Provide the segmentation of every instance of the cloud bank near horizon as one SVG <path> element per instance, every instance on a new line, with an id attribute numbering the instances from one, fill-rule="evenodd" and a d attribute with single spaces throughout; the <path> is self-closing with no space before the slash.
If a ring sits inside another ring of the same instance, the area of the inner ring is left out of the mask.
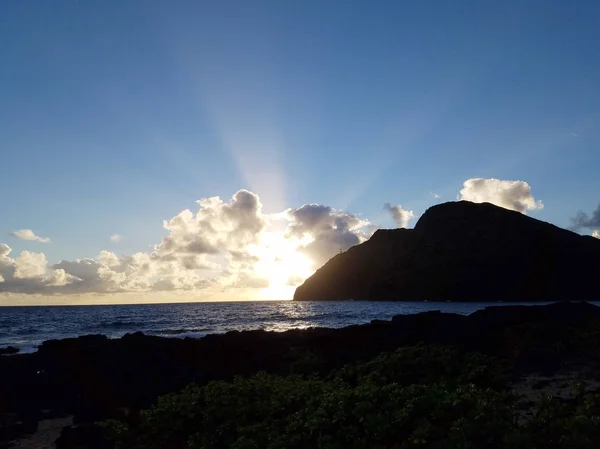
<path id="1" fill-rule="evenodd" d="M 226 202 L 217 196 L 197 200 L 197 210 L 186 209 L 162 224 L 167 234 L 148 251 L 124 256 L 104 249 L 94 258 L 64 260 L 50 266 L 44 253 L 25 250 L 15 257 L 7 244 L 0 244 L 0 297 L 17 294 L 66 295 L 115 295 L 187 292 L 211 295 L 243 289 L 257 290 L 279 287 L 296 287 L 334 255 L 368 239 L 377 228 L 368 220 L 346 211 L 337 210 L 329 206 L 311 203 L 272 214 L 264 214 L 260 196 L 242 188 Z M 506 181 L 495 179 L 474 178 L 465 181 L 458 198 L 478 202 L 489 202 L 524 213 L 541 209 L 544 204 L 533 197 L 530 185 L 523 181 Z M 383 207 L 399 227 L 406 227 L 416 214 L 398 204 L 385 203 Z M 32 242 L 44 239 L 32 233 L 20 233 Z"/>
<path id="2" fill-rule="evenodd" d="M 242 188 L 226 203 L 217 196 L 198 200 L 198 210 L 194 212 L 187 208 L 162 224 L 168 234 L 148 252 L 140 252 L 126 256 L 120 256 L 108 250 L 101 251 L 97 257 L 62 261 L 49 267 L 44 253 L 24 251 L 16 258 L 11 257 L 11 248 L 5 244 L 0 244 L 0 293 L 39 294 L 67 294 L 145 292 L 170 292 L 178 290 L 207 290 L 220 291 L 240 288 L 261 289 L 269 287 L 273 284 L 273 271 L 285 265 L 289 275 L 275 281 L 285 285 L 297 285 L 341 249 L 345 250 L 367 239 L 369 222 L 352 214 L 317 204 L 310 204 L 271 215 L 263 213 L 259 196 Z M 283 232 L 274 232 L 279 228 L 283 228 Z"/>

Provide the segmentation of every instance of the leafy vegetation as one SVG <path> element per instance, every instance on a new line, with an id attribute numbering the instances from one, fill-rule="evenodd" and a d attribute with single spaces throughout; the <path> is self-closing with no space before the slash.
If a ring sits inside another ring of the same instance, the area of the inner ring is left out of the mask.
<path id="1" fill-rule="evenodd" d="M 293 374 L 286 376 L 262 373 L 228 382 L 216 381 L 200 386 L 191 384 L 182 391 L 161 397 L 151 409 L 142 412 L 136 425 L 113 421 L 105 424 L 120 449 L 162 448 L 217 449 L 282 449 L 286 448 L 345 449 L 379 448 L 410 449 L 424 448 L 431 449 L 509 449 L 583 449 L 597 447 L 600 440 L 600 396 L 580 393 L 576 401 L 568 403 L 546 398 L 538 404 L 538 413 L 529 421 L 519 424 L 516 412 L 517 397 L 505 388 L 512 371 L 508 362 L 479 354 L 460 354 L 451 348 L 431 345 L 417 345 L 382 354 L 372 360 L 348 365 L 337 371 L 321 377 Z M 309 357 L 305 367 L 312 367 L 319 362 Z"/>
<path id="2" fill-rule="evenodd" d="M 362 383 L 367 383 L 383 386 L 393 382 L 403 385 L 439 383 L 443 382 L 449 384 L 474 384 L 481 387 L 501 388 L 505 386 L 509 379 L 512 368 L 511 364 L 507 361 L 477 353 L 460 354 L 450 347 L 433 345 L 418 345 L 401 348 L 391 353 L 383 353 L 371 361 L 348 365 L 341 369 L 336 376 L 342 380 L 354 385 Z"/>

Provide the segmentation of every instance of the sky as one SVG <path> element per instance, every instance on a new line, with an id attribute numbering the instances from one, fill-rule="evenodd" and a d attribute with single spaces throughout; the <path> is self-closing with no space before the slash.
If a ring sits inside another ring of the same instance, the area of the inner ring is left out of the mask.
<path id="1" fill-rule="evenodd" d="M 1 2 L 0 15 L 0 305 L 194 301 L 292 298 L 294 288 L 335 253 L 366 240 L 377 228 L 412 227 L 425 210 L 436 203 L 460 199 L 491 202 L 585 234 L 600 235 L 600 3 L 596 1 L 513 0 L 368 2 L 364 1 L 129 1 L 77 2 L 57 0 L 52 2 Z"/>

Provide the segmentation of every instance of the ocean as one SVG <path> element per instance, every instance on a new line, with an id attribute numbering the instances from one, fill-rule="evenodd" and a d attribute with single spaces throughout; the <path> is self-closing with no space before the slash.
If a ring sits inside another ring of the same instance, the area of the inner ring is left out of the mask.
<path id="1" fill-rule="evenodd" d="M 416 313 L 435 310 L 466 315 L 487 306 L 501 304 L 479 303 L 392 302 L 367 302 L 359 301 L 325 302 L 261 301 L 245 301 L 241 302 L 213 302 L 161 304 L 74 306 L 4 307 L 0 307 L 0 347 L 11 346 L 19 347 L 22 352 L 34 352 L 44 340 L 68 338 L 88 334 L 103 334 L 111 338 L 117 338 L 129 333 L 140 331 L 146 334 L 173 338 L 196 337 L 233 330 L 244 330 L 263 329 L 269 331 L 281 331 L 314 327 L 326 327 L 337 328 L 355 324 L 366 323 L 374 319 L 389 320 L 395 315 Z"/>

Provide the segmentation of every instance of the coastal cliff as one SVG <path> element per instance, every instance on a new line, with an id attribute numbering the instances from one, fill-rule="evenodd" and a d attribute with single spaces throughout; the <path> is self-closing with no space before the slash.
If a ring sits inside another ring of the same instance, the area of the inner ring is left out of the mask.
<path id="1" fill-rule="evenodd" d="M 296 289 L 294 300 L 301 301 L 343 300 L 444 301 L 538 301 L 597 300 L 597 286 L 596 277 L 600 271 L 600 240 L 588 236 L 584 236 L 488 203 L 479 204 L 461 201 L 436 205 L 427 210 L 413 229 L 377 230 L 369 240 L 334 257 Z"/>

